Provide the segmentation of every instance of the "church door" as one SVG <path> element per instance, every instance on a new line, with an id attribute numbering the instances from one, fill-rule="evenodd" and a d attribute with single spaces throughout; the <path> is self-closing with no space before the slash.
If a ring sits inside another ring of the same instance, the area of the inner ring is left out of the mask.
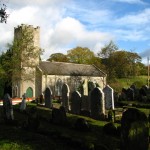
<path id="1" fill-rule="evenodd" d="M 26 97 L 31 98 L 33 97 L 33 90 L 30 86 L 26 91 Z"/>

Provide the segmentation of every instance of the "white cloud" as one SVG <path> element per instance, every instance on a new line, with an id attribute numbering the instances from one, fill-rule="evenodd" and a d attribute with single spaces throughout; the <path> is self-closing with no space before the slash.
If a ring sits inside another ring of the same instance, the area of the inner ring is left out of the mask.
<path id="1" fill-rule="evenodd" d="M 138 28 L 142 26 L 150 23 L 150 9 L 148 8 L 144 10 L 143 11 L 138 13 L 136 12 L 133 14 L 126 15 L 116 20 L 116 23 L 119 25 L 130 26 L 134 26 L 138 27 Z"/>
<path id="2" fill-rule="evenodd" d="M 114 0 L 112 1 L 121 2 L 133 4 L 147 4 L 142 0 Z"/>
<path id="3" fill-rule="evenodd" d="M 99 32 L 93 31 L 87 31 L 84 25 L 82 24 L 77 20 L 73 18 L 68 17 L 61 20 L 61 21 L 57 23 L 54 29 L 50 31 L 49 41 L 46 42 L 49 44 L 49 50 L 51 50 L 51 53 L 62 50 L 62 53 L 64 53 L 68 50 L 70 50 L 66 48 L 70 48 L 71 45 L 75 47 L 78 46 L 87 47 L 96 52 L 104 45 L 106 41 L 110 40 L 113 38 L 110 34 L 106 33 Z M 46 52 L 45 54 L 47 55 L 48 53 Z M 65 48 L 67 49 L 64 49 Z M 49 54 L 50 56 L 50 53 Z"/>
<path id="4" fill-rule="evenodd" d="M 113 31 L 113 33 L 116 37 L 117 40 L 121 40 L 119 39 L 126 41 L 143 41 L 148 39 L 150 37 L 146 37 L 144 32 L 139 30 L 129 30 L 117 29 Z"/>

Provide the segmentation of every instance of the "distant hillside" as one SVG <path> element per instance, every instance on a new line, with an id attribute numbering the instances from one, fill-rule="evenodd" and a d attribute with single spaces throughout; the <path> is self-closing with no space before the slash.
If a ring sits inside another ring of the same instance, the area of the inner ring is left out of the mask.
<path id="1" fill-rule="evenodd" d="M 133 84 L 135 84 L 137 88 L 138 86 L 139 88 L 143 85 L 147 85 L 147 83 L 148 77 L 146 76 L 137 76 L 135 77 L 125 78 L 115 79 L 112 81 L 108 81 L 108 83 L 116 92 L 120 92 L 122 88 L 127 88 L 131 86 Z"/>

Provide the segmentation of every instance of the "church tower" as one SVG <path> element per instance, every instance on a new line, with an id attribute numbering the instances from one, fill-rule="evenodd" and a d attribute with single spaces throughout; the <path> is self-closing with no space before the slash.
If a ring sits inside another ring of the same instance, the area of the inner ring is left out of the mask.
<path id="1" fill-rule="evenodd" d="M 21 24 L 21 26 L 19 26 L 16 28 L 14 28 L 14 41 L 13 46 L 14 44 L 13 55 L 16 61 L 17 60 L 15 64 L 16 66 L 14 70 L 13 76 L 12 82 L 13 80 L 12 87 L 12 96 L 15 97 L 22 97 L 23 94 L 26 93 L 26 96 L 29 97 L 35 97 L 35 84 L 36 66 L 40 65 L 39 64 L 40 52 L 40 27 L 34 27 L 31 25 L 27 25 Z M 21 69 L 15 72 L 16 68 L 17 68 Z"/>

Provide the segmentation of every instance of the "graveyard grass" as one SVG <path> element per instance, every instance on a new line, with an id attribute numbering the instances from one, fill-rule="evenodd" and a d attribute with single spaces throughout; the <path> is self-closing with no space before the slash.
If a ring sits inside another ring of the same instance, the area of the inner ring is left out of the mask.
<path id="1" fill-rule="evenodd" d="M 33 150 L 41 149 L 46 150 L 50 149 L 57 150 L 73 150 L 78 149 L 78 144 L 81 144 L 79 148 L 80 149 L 81 149 L 82 145 L 88 149 L 93 146 L 93 143 L 98 142 L 98 144 L 105 145 L 110 149 L 116 149 L 119 145 L 119 138 L 115 136 L 110 136 L 106 135 L 102 132 L 102 128 L 107 122 L 101 121 L 97 121 L 88 117 L 85 117 L 71 114 L 67 114 L 68 124 L 63 126 L 59 125 L 56 125 L 49 122 L 51 114 L 51 110 L 48 109 L 43 107 L 37 107 L 38 114 L 40 114 L 40 122 L 41 120 L 40 126 L 38 132 L 34 131 L 31 131 L 23 129 L 21 127 L 27 119 L 26 113 L 22 112 L 23 113 L 20 113 L 18 105 L 14 106 L 14 113 L 15 119 L 18 123 L 18 125 L 5 125 L 1 115 L 0 124 L 0 150 Z M 74 129 L 73 130 L 73 125 L 77 118 L 81 117 L 79 118 L 84 118 L 88 121 L 89 125 L 90 123 L 91 131 L 86 132 L 78 131 Z M 30 103 L 28 103 L 27 108 L 36 107 L 36 104 Z M 75 145 L 68 143 L 68 139 L 70 141 L 71 138 L 72 143 L 79 143 Z M 119 126 L 119 123 L 114 125 Z M 0 108 L 2 114 L 2 107 L 1 109 Z M 108 146 L 108 141 L 109 141 L 109 145 Z"/>
<path id="2" fill-rule="evenodd" d="M 124 87 L 125 88 L 127 88 L 134 83 L 136 86 L 137 87 L 141 87 L 142 85 L 146 85 L 147 83 L 147 76 L 134 76 L 136 77 L 121 78 L 119 78 L 108 81 L 108 83 L 115 91 L 120 92 L 122 91 L 120 90 Z"/>

